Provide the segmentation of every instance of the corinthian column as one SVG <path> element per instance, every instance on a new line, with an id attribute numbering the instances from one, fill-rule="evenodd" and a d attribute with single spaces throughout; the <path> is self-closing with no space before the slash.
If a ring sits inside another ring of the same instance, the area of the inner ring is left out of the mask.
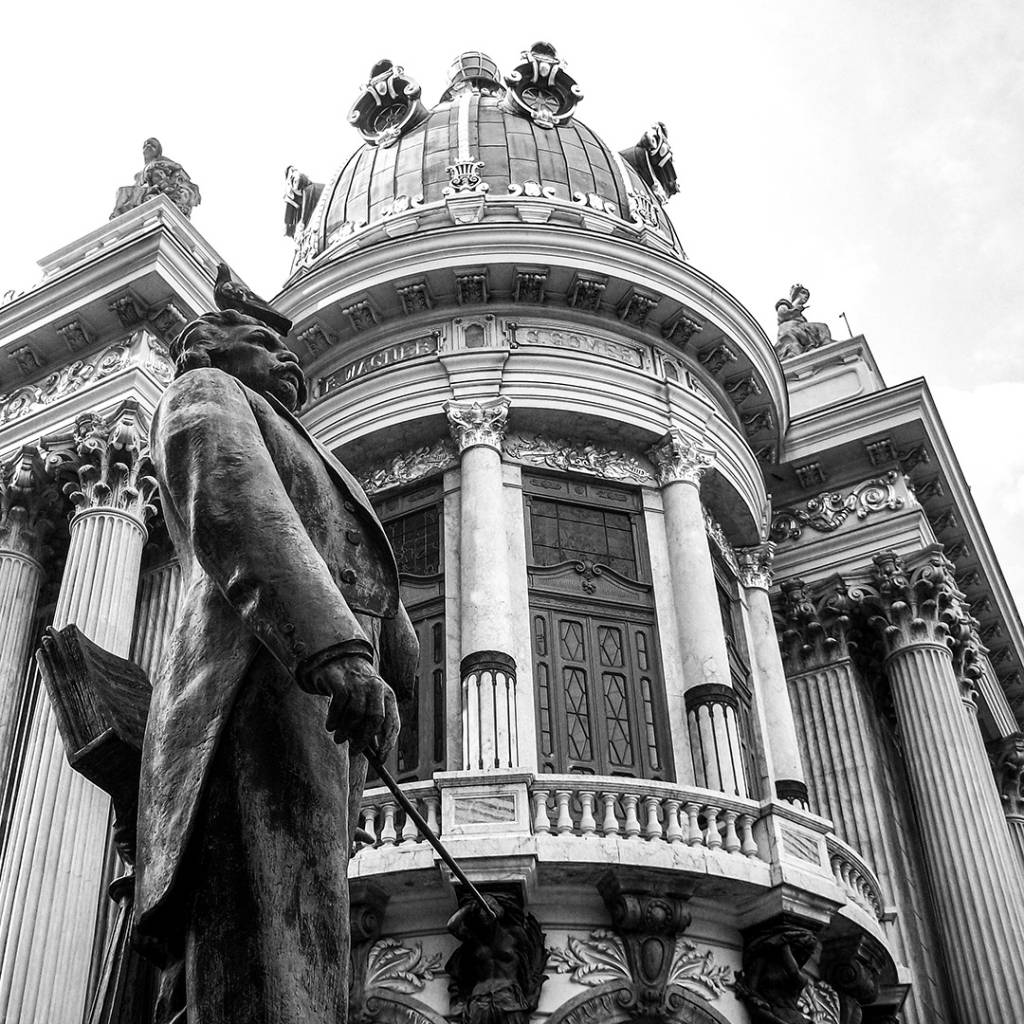
<path id="1" fill-rule="evenodd" d="M 0 1020 L 27 1024 L 80 1024 L 84 1012 L 106 845 L 109 800 L 105 794 L 69 769 L 49 701 L 39 700 L 30 730 L 24 769 L 14 807 L 10 837 L 0 871 Z M 109 420 L 88 414 L 78 421 L 72 445 L 51 453 L 52 464 L 73 474 L 66 488 L 75 507 L 70 526 L 70 546 L 54 615 L 55 628 L 74 623 L 97 644 L 120 656 L 128 655 L 147 517 L 155 487 L 142 447 L 141 418 L 136 403 L 125 403 Z"/>
<path id="2" fill-rule="evenodd" d="M 952 577 L 952 562 L 933 549 L 909 568 L 891 551 L 874 557 L 877 591 L 864 597 L 884 644 L 885 664 L 899 723 L 909 781 L 917 811 L 924 857 L 928 866 L 936 918 L 946 954 L 945 963 L 959 1019 L 977 1024 L 1000 1024 L 1018 1013 L 1024 994 L 1024 873 L 1009 840 L 998 794 L 972 709 L 964 708 L 964 686 L 954 670 L 953 656 L 962 659 L 961 640 L 969 640 L 970 626 Z"/>
<path id="3" fill-rule="evenodd" d="M 39 451 L 33 447 L 26 447 L 0 467 L 0 779 L 6 774 L 16 725 L 15 720 L 32 641 L 32 627 L 43 571 L 41 563 L 43 542 L 51 526 L 58 494 L 46 477 Z"/>
<path id="4" fill-rule="evenodd" d="M 746 797 L 737 719 L 738 700 L 733 688 L 727 648 L 700 496 L 700 480 L 714 462 L 715 452 L 699 440 L 673 427 L 649 452 L 661 482 L 670 569 L 682 663 L 684 691 L 696 785 Z"/>
<path id="5" fill-rule="evenodd" d="M 769 595 L 772 579 L 771 568 L 775 550 L 774 543 L 768 542 L 756 546 L 737 549 L 741 583 L 746 590 L 749 632 L 759 705 L 762 709 L 765 741 L 768 747 L 771 775 L 778 798 L 808 810 L 808 793 L 785 672 L 779 647 Z"/>
<path id="6" fill-rule="evenodd" d="M 1024 866 L 1024 735 L 1018 732 L 999 741 L 993 756 L 995 778 L 1012 844 Z"/>
<path id="7" fill-rule="evenodd" d="M 461 666 L 463 733 L 463 766 L 468 769 L 516 768 L 520 763 L 519 738 L 520 717 L 527 707 L 520 709 L 512 642 L 509 590 L 509 563 L 503 500 L 501 449 L 510 401 L 500 398 L 482 402 L 447 402 L 445 408 L 452 435 L 459 448 L 461 466 L 460 571 Z"/>

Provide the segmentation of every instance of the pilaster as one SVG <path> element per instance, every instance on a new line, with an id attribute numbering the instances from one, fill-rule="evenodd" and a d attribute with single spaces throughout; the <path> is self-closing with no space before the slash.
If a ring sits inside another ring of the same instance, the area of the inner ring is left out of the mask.
<path id="1" fill-rule="evenodd" d="M 532 709 L 532 699 L 519 700 L 515 660 L 512 651 L 512 621 L 509 582 L 510 563 L 504 506 L 501 448 L 507 422 L 510 400 L 501 397 L 484 401 L 446 402 L 444 410 L 460 454 L 460 588 L 462 713 L 463 717 L 463 767 L 487 770 L 520 766 L 519 731 Z"/>
<path id="2" fill-rule="evenodd" d="M 744 797 L 748 786 L 743 774 L 736 714 L 737 699 L 733 688 L 723 625 L 720 618 L 715 579 L 700 497 L 700 481 L 715 462 L 715 451 L 703 440 L 674 427 L 647 453 L 657 470 L 662 490 L 666 535 L 676 615 L 695 780 L 697 785 Z"/>
<path id="3" fill-rule="evenodd" d="M 39 701 L 27 737 L 26 766 L 14 804 L 10 837 L 0 870 L 0 1018 L 28 1024 L 80 1024 L 85 1006 L 108 824 L 108 797 L 72 771 L 66 762 L 54 715 L 48 701 Z M 44 440 L 48 465 L 55 476 L 68 478 L 65 489 L 76 509 L 71 519 L 69 552 L 52 623 L 57 629 L 73 622 L 98 645 L 126 657 L 130 643 L 142 550 L 156 486 L 145 451 L 145 427 L 138 405 L 127 401 L 109 418 L 91 414 L 79 418 L 72 436 Z"/>

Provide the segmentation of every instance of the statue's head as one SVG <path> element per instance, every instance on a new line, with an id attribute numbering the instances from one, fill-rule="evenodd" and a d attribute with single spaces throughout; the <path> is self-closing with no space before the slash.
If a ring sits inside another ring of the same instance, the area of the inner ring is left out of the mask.
<path id="1" fill-rule="evenodd" d="M 793 285 L 790 291 L 790 299 L 793 303 L 801 305 L 806 304 L 809 299 L 809 290 L 801 284 L 798 283 Z"/>
<path id="2" fill-rule="evenodd" d="M 162 147 L 158 139 L 150 137 L 143 144 L 143 151 L 144 163 L 148 164 L 154 160 L 159 159 L 162 155 Z"/>
<path id="3" fill-rule="evenodd" d="M 299 408 L 306 400 L 308 392 L 306 382 L 296 356 L 287 347 L 282 337 L 255 318 L 230 309 L 205 314 L 188 324 L 171 346 L 177 376 L 199 368 L 213 367 L 234 376 L 257 393 L 271 395 L 291 410 Z"/>

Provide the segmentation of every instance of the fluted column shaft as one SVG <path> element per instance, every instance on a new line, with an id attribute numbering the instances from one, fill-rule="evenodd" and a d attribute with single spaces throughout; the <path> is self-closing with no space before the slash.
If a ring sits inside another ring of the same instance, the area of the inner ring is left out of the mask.
<path id="1" fill-rule="evenodd" d="M 714 451 L 675 428 L 648 453 L 660 472 L 666 534 L 695 779 L 697 785 L 745 797 L 747 791 L 739 739 L 736 696 L 734 690 L 700 493 L 700 481 L 714 460 Z"/>
<path id="2" fill-rule="evenodd" d="M 516 663 L 512 654 L 512 634 L 509 592 L 509 561 L 504 510 L 501 447 L 509 405 L 507 398 L 487 402 L 447 403 L 446 409 L 452 432 L 461 452 L 460 543 L 460 594 L 463 767 L 485 770 L 520 766 L 519 731 L 526 717 L 532 721 L 532 700 L 521 700 L 517 691 Z"/>
<path id="3" fill-rule="evenodd" d="M 952 577 L 952 564 L 935 548 L 909 568 L 892 551 L 875 556 L 876 597 L 865 602 L 880 613 L 871 620 L 879 629 L 887 652 L 884 664 L 900 728 L 908 779 L 916 806 L 924 856 L 932 885 L 932 897 L 954 1002 L 961 1020 L 979 1024 L 1000 1024 L 1017 1013 L 1024 1000 L 1024 873 L 1010 842 L 998 794 L 971 705 L 965 706 L 964 693 L 971 652 L 972 624 Z M 954 671 L 954 655 L 962 672 Z"/>
<path id="4" fill-rule="evenodd" d="M 70 769 L 50 702 L 39 700 L 30 729 L 25 761 L 0 877 L 0 1020 L 31 1024 L 80 1024 L 85 1008 L 108 828 L 109 797 Z M 81 488 L 71 496 L 79 508 L 71 523 L 69 552 L 54 614 L 54 627 L 76 624 L 90 639 L 115 654 L 128 656 L 152 480 L 138 474 L 145 461 L 138 455 L 137 407 L 125 406 L 107 423 L 90 416 L 80 423 L 77 450 Z"/>
<path id="5" fill-rule="evenodd" d="M 789 691 L 779 646 L 769 594 L 774 544 L 768 543 L 738 550 L 741 582 L 745 589 L 747 600 L 747 620 L 758 701 L 761 709 L 772 780 L 777 797 L 808 810 L 808 793 Z"/>
<path id="6" fill-rule="evenodd" d="M 924 854 L 933 880 L 933 903 L 946 950 L 954 997 L 962 1019 L 984 1024 L 1004 1023 L 1010 1008 L 1024 1006 L 1024 890 L 1019 861 L 1011 847 L 977 726 L 966 716 L 947 647 L 924 644 L 905 648 L 891 656 L 886 665 L 902 733 L 909 780 L 917 807 Z"/>

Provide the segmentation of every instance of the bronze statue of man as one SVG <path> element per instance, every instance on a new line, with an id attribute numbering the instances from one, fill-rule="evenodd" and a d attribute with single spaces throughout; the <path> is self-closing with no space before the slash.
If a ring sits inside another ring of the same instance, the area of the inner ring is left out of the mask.
<path id="1" fill-rule="evenodd" d="M 307 394 L 303 373 L 281 336 L 258 319 L 229 308 L 188 324 L 172 349 L 178 374 L 158 404 L 152 427 L 152 447 L 166 523 L 182 566 L 182 594 L 177 619 L 154 687 L 143 753 L 138 831 L 136 915 L 139 938 L 162 951 L 165 963 L 183 963 L 189 1024 L 338 1024 L 346 1019 L 349 953 L 348 856 L 366 770 L 362 749 L 371 744 L 386 755 L 400 728 L 394 691 L 411 685 L 418 657 L 417 639 L 399 598 L 398 573 L 388 540 L 360 486 L 336 459 L 312 439 L 293 414 Z"/>

